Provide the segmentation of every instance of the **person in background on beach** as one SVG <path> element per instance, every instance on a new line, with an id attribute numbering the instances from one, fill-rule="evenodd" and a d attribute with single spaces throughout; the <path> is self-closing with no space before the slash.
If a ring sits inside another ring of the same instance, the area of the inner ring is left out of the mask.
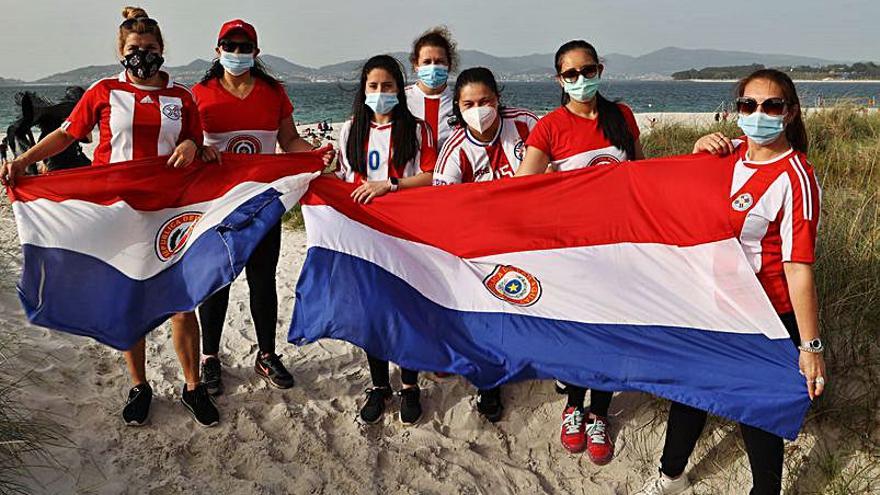
<path id="1" fill-rule="evenodd" d="M 623 161 L 643 159 L 644 155 L 639 139 L 639 130 L 632 112 L 626 105 L 608 100 L 598 92 L 603 67 L 594 46 L 581 39 L 564 43 L 557 51 L 554 59 L 558 82 L 563 90 L 561 106 L 540 119 L 526 142 L 526 154 L 517 171 L 516 176 L 536 174 L 552 171 L 568 171 L 593 166 L 619 163 Z M 568 400 L 562 415 L 561 442 L 566 450 L 576 453 L 586 449 L 592 462 L 599 465 L 607 464 L 614 457 L 614 447 L 608 432 L 608 412 L 613 394 L 609 391 L 592 389 L 590 409 L 587 418 L 583 409 L 586 391 L 585 387 L 557 382 L 558 387 L 565 390 Z"/>
<path id="2" fill-rule="evenodd" d="M 117 76 L 99 80 L 88 89 L 63 125 L 3 168 L 0 179 L 12 184 L 28 165 L 57 154 L 74 142 L 87 136 L 95 126 L 99 127 L 100 140 L 94 152 L 93 167 L 135 159 L 168 155 L 167 166 L 187 167 L 199 152 L 203 137 L 196 106 L 188 89 L 172 80 L 168 74 L 159 70 L 163 62 L 164 42 L 158 23 L 139 8 L 127 7 L 123 11 L 124 22 L 119 26 L 117 48 L 124 70 Z M 218 410 L 199 379 L 199 327 L 195 313 L 177 313 L 171 317 L 172 339 L 186 380 L 182 390 L 182 403 L 200 425 L 213 426 L 219 422 Z M 144 425 L 148 419 L 152 397 L 152 390 L 145 377 L 145 340 L 141 339 L 134 347 L 124 353 L 133 384 L 122 414 L 125 423 L 134 426 Z"/>
<path id="3" fill-rule="evenodd" d="M 439 153 L 433 176 L 433 185 L 445 185 L 474 182 L 481 182 L 513 177 L 524 155 L 526 139 L 537 121 L 537 117 L 527 110 L 501 106 L 501 94 L 494 76 L 489 69 L 478 67 L 464 70 L 457 78 L 454 90 L 453 111 L 459 126 L 452 133 Z M 501 418 L 503 409 L 500 387 L 478 390 L 477 411 L 491 422 L 497 422 Z"/>
<path id="4" fill-rule="evenodd" d="M 826 384 L 825 364 L 822 355 L 824 347 L 819 335 L 818 302 L 812 265 L 815 260 L 815 249 L 820 210 L 821 193 L 812 167 L 807 159 L 808 143 L 797 92 L 789 76 L 775 69 L 761 69 L 738 82 L 736 105 L 739 125 L 745 138 L 731 140 L 719 132 L 704 136 L 695 143 L 694 152 L 707 152 L 720 155 L 733 154 L 737 156 L 731 189 L 731 219 L 743 248 L 762 286 L 788 332 L 794 345 L 799 348 L 799 364 L 811 400 L 822 394 Z M 672 401 L 667 424 L 666 436 L 658 474 L 647 481 L 639 494 L 644 495 L 671 495 L 684 492 L 690 485 L 684 470 L 706 423 L 707 412 Z M 752 495 L 779 494 L 781 490 L 784 450 L 783 438 L 748 425 L 739 424 L 753 476 Z"/>
<path id="5" fill-rule="evenodd" d="M 413 115 L 427 123 L 437 138 L 438 147 L 442 147 L 452 130 L 450 119 L 453 115 L 452 107 L 453 95 L 447 84 L 449 73 L 454 71 L 457 65 L 456 45 L 447 29 L 443 27 L 437 27 L 427 31 L 414 41 L 410 61 L 418 81 L 405 89 L 409 108 Z"/>
<path id="6" fill-rule="evenodd" d="M 198 108 L 206 145 L 211 146 L 205 155 L 218 160 L 214 150 L 230 153 L 256 153 L 275 154 L 277 145 L 283 152 L 310 151 L 315 147 L 299 135 L 293 122 L 293 107 L 282 83 L 270 75 L 257 57 L 260 53 L 255 27 L 237 18 L 223 24 L 218 35 L 215 51 L 217 56 L 200 83 L 192 88 Z M 285 389 L 293 386 L 294 380 L 275 351 L 278 304 L 276 288 L 276 271 L 281 245 L 281 224 L 279 220 L 255 248 L 245 267 L 250 296 L 250 308 L 257 336 L 258 348 L 254 366 L 255 373 L 276 388 Z M 198 309 L 202 332 L 202 380 L 211 396 L 223 393 L 222 368 L 219 356 L 221 336 L 228 306 L 230 286 L 225 286 L 206 299 Z M 332 161 L 334 154 L 331 148 L 324 156 L 326 166 Z"/>
<path id="7" fill-rule="evenodd" d="M 8 146 L 7 143 L 7 138 L 4 136 L 0 142 L 0 164 L 4 165 L 8 162 L 7 155 Z"/>
<path id="8" fill-rule="evenodd" d="M 342 180 L 360 185 L 350 194 L 354 201 L 365 204 L 377 197 L 403 189 L 430 185 L 437 154 L 431 130 L 425 123 L 414 117 L 407 107 L 407 96 L 404 90 L 404 78 L 399 62 L 389 55 L 379 55 L 368 59 L 361 71 L 359 88 L 355 96 L 351 119 L 342 126 L 338 139 L 339 157 L 339 168 L 336 174 Z M 392 395 L 388 362 L 367 354 L 373 387 L 366 391 L 366 400 L 360 411 L 360 419 L 367 424 L 377 423 L 383 416 L 386 402 Z M 417 371 L 401 368 L 400 421 L 407 425 L 415 424 L 422 416 Z"/>

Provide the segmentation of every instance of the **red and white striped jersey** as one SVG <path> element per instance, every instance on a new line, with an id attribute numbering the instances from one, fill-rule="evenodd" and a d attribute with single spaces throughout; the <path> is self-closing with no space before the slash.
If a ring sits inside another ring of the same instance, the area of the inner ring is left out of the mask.
<path id="1" fill-rule="evenodd" d="M 525 154 L 525 142 L 538 120 L 536 116 L 527 110 L 515 108 L 503 108 L 501 112 L 501 122 L 495 135 L 490 142 L 482 142 L 474 138 L 466 124 L 455 130 L 440 151 L 433 178 L 434 185 L 441 185 L 488 181 L 505 177 L 513 177 Z"/>
<path id="2" fill-rule="evenodd" d="M 427 123 L 436 138 L 438 150 L 442 147 L 452 131 L 449 121 L 453 114 L 453 90 L 448 86 L 439 95 L 427 95 L 415 84 L 405 87 L 408 109 L 417 118 Z"/>
<path id="3" fill-rule="evenodd" d="M 92 165 L 101 165 L 141 158 L 170 155 L 179 143 L 189 138 L 201 145 L 203 138 L 198 111 L 191 93 L 184 85 L 174 82 L 169 75 L 163 72 L 168 82 L 162 89 L 133 84 L 124 70 L 116 77 L 99 80 L 88 89 L 61 127 L 77 140 L 85 138 L 95 126 L 99 125 L 99 142 L 95 150 Z"/>
<path id="4" fill-rule="evenodd" d="M 599 125 L 598 119 L 587 119 L 574 114 L 565 107 L 561 106 L 540 119 L 528 139 L 527 146 L 537 148 L 549 156 L 551 168 L 558 171 L 568 171 L 601 164 L 617 163 L 635 158 L 627 157 L 625 151 L 614 146 L 604 135 Z M 639 138 L 639 129 L 632 112 L 627 105 L 617 103 L 635 140 Z"/>
<path id="5" fill-rule="evenodd" d="M 214 145 L 219 151 L 238 153 L 275 153 L 280 121 L 292 115 L 293 107 L 283 85 L 273 85 L 259 78 L 254 79 L 255 84 L 251 92 L 243 99 L 234 95 L 224 88 L 217 78 L 195 85 L 192 90 L 199 110 L 206 145 Z"/>
<path id="6" fill-rule="evenodd" d="M 792 150 L 768 162 L 756 162 L 748 159 L 748 143 L 739 140 L 737 150 L 739 158 L 735 165 L 731 189 L 731 214 L 732 222 L 747 258 L 777 312 L 782 313 L 791 312 L 792 308 L 783 266 L 786 261 L 812 264 L 815 260 L 816 235 L 819 221 L 821 192 L 812 167 L 803 153 Z"/>
<path id="7" fill-rule="evenodd" d="M 390 165 L 390 159 L 393 152 L 391 139 L 393 123 L 379 125 L 372 122 L 366 149 L 367 165 L 367 175 L 366 180 L 372 181 L 385 180 L 391 177 L 403 178 L 414 176 L 422 172 L 432 172 L 436 162 L 437 152 L 432 133 L 429 128 L 420 121 L 417 125 L 417 137 L 419 144 L 419 149 L 415 157 L 411 159 L 401 171 Z M 337 144 L 339 152 L 339 167 L 336 172 L 337 176 L 347 182 L 355 182 L 359 176 L 350 163 L 347 154 L 347 143 L 350 132 L 352 121 L 348 120 L 341 128 Z"/>

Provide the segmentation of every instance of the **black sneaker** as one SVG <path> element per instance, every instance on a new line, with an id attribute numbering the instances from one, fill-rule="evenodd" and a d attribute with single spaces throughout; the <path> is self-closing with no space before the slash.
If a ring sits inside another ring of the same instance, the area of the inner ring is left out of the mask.
<path id="1" fill-rule="evenodd" d="M 294 378 L 287 370 L 282 363 L 279 355 L 273 353 L 265 355 L 261 352 L 258 352 L 255 363 L 255 370 L 258 376 L 262 377 L 271 385 L 280 389 L 287 389 L 293 387 L 294 383 Z"/>
<path id="2" fill-rule="evenodd" d="M 399 393 L 401 399 L 400 406 L 400 420 L 405 425 L 412 425 L 418 422 L 422 415 L 422 408 L 420 404 L 420 390 L 418 386 L 414 387 L 401 389 Z"/>
<path id="3" fill-rule="evenodd" d="M 152 390 L 149 384 L 140 384 L 130 389 L 127 402 L 122 412 L 123 419 L 126 425 L 133 426 L 142 426 L 147 423 L 149 415 L 152 396 Z"/>
<path id="4" fill-rule="evenodd" d="M 194 391 L 188 391 L 186 384 L 184 384 L 182 394 L 181 401 L 200 425 L 207 427 L 211 427 L 219 424 L 219 413 L 215 405 L 204 384 L 199 383 Z"/>
<path id="5" fill-rule="evenodd" d="M 366 390 L 366 400 L 360 411 L 360 417 L 363 422 L 367 424 L 374 424 L 380 421 L 384 413 L 386 402 L 392 395 L 392 390 L 388 387 L 375 387 Z"/>
<path id="6" fill-rule="evenodd" d="M 480 390 L 478 394 L 477 411 L 489 421 L 493 423 L 499 421 L 502 415 L 503 408 L 500 391 L 500 387 L 496 387 L 488 390 Z"/>
<path id="7" fill-rule="evenodd" d="M 205 386 L 209 395 L 216 396 L 223 394 L 224 390 L 221 373 L 222 369 L 221 363 L 217 357 L 209 357 L 202 363 L 201 372 L 201 381 Z"/>

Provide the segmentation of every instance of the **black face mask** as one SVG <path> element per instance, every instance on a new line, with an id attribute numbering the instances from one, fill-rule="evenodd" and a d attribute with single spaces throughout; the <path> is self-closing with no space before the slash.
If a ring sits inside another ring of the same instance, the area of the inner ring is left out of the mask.
<path id="1" fill-rule="evenodd" d="M 144 50 L 139 49 L 127 54 L 121 62 L 121 63 L 132 75 L 140 79 L 148 79 L 156 75 L 164 62 L 164 58 L 160 54 Z"/>

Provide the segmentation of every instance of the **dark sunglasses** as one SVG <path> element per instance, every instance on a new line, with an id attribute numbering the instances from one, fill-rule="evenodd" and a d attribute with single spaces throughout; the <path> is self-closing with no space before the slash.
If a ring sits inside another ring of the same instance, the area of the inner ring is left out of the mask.
<path id="1" fill-rule="evenodd" d="M 770 116 L 784 115 L 787 105 L 786 99 L 777 97 L 773 98 L 769 98 L 759 103 L 754 98 L 744 97 L 740 97 L 735 100 L 737 112 L 744 115 L 749 115 L 761 108 L 762 112 Z"/>
<path id="2" fill-rule="evenodd" d="M 255 44 L 250 41 L 238 42 L 222 39 L 218 44 L 223 50 L 229 53 L 237 52 L 239 53 L 246 54 L 253 53 L 255 49 Z"/>
<path id="3" fill-rule="evenodd" d="M 120 28 L 131 29 L 135 24 L 140 23 L 147 27 L 151 27 L 158 26 L 158 22 L 154 19 L 146 17 L 139 17 L 135 18 L 131 18 L 127 19 L 121 23 Z"/>
<path id="4" fill-rule="evenodd" d="M 588 79 L 594 78 L 599 73 L 600 64 L 592 64 L 585 66 L 579 70 L 575 69 L 570 69 L 558 74 L 558 75 L 564 82 L 573 83 L 577 81 L 579 75 L 581 75 Z"/>

